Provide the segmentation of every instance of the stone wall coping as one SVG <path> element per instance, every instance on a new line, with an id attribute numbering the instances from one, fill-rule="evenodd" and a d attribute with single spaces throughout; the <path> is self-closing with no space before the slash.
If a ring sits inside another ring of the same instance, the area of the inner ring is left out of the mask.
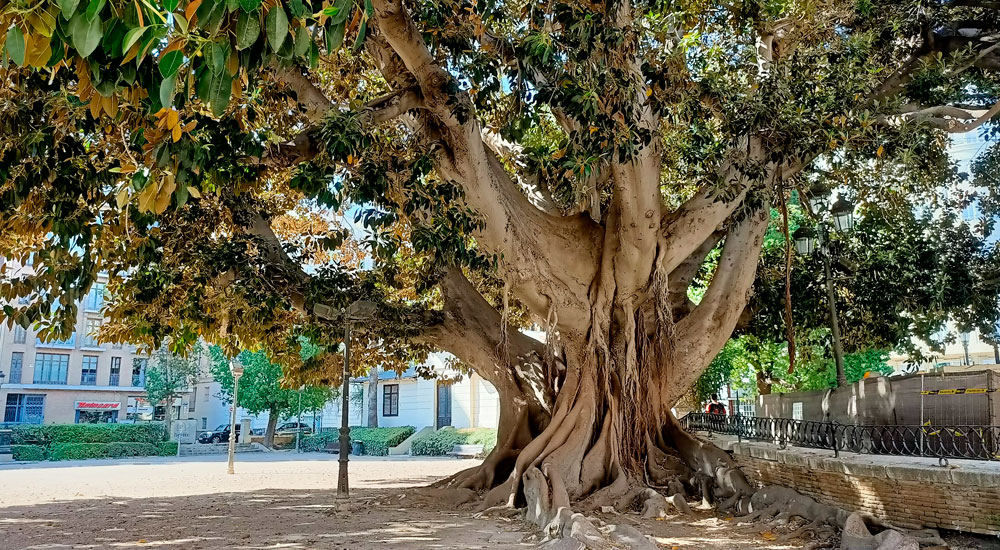
<path id="1" fill-rule="evenodd" d="M 776 445 L 762 442 L 738 441 L 735 437 L 716 435 L 709 438 L 723 449 L 739 455 L 817 470 L 841 473 L 849 475 L 931 483 L 941 483 L 979 487 L 1000 487 L 1000 461 L 950 460 L 947 467 L 940 467 L 937 458 L 923 457 L 907 457 L 887 455 L 872 455 L 841 452 L 839 458 L 834 456 L 833 451 L 796 447 L 781 449 Z"/>

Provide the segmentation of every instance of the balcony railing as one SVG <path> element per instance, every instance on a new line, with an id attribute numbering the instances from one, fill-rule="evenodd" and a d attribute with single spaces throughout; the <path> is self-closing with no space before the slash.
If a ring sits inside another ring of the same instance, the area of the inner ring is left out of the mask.
<path id="1" fill-rule="evenodd" d="M 718 415 L 702 413 L 691 413 L 682 418 L 681 422 L 687 429 L 705 431 L 736 436 L 740 439 L 771 442 L 782 448 L 788 445 L 831 450 L 838 454 L 842 451 L 865 454 L 915 456 L 985 460 L 1000 460 L 1000 426 L 972 425 L 933 426 L 893 425 L 846 425 L 835 422 L 805 421 L 792 419 Z"/>

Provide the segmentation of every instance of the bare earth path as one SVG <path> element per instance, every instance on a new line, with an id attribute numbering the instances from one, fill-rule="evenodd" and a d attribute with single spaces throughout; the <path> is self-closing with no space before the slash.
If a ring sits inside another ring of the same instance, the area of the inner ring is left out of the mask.
<path id="1" fill-rule="evenodd" d="M 444 510 L 409 491 L 476 463 L 469 460 L 417 458 L 358 458 L 351 461 L 352 507 L 338 510 L 335 499 L 337 461 L 328 454 L 277 454 L 239 455 L 236 476 L 225 475 L 225 456 L 107 461 L 84 461 L 0 466 L 0 549 L 45 548 L 119 548 L 350 549 L 386 548 L 415 549 L 537 548 L 538 540 L 520 521 L 474 518 L 470 509 Z M 669 518 L 637 525 L 668 550 L 783 550 L 801 547 L 767 542 L 763 526 L 737 526 L 710 513 L 699 513 L 696 518 Z M 609 522 L 638 524 L 638 516 L 605 517 Z"/>

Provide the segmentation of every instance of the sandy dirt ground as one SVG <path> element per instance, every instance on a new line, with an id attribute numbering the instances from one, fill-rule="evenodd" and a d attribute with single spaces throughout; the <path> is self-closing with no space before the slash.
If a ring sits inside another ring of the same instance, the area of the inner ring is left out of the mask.
<path id="1" fill-rule="evenodd" d="M 337 461 L 328 454 L 239 455 L 234 476 L 225 475 L 225 457 L 199 457 L 113 461 L 86 461 L 0 466 L 0 549 L 115 548 L 351 549 L 472 549 L 535 548 L 540 542 L 536 533 L 517 520 L 475 517 L 471 509 L 443 509 L 439 502 L 427 500 L 414 489 L 477 463 L 470 460 L 415 458 L 361 458 L 351 460 L 352 499 L 349 506 L 338 505 L 335 496 Z M 630 524 L 655 537 L 661 548 L 669 550 L 788 550 L 798 548 L 803 544 L 776 544 L 773 533 L 761 525 L 739 525 L 731 518 L 700 511 L 694 518 L 675 517 L 643 522 L 634 514 L 602 514 L 604 522 Z"/>

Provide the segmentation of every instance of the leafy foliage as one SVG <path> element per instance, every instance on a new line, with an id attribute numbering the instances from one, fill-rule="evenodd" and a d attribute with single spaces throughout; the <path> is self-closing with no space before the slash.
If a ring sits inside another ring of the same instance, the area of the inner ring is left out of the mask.
<path id="1" fill-rule="evenodd" d="M 414 440 L 411 445 L 411 454 L 415 456 L 443 456 L 452 451 L 455 445 L 483 445 L 483 454 L 488 454 L 496 444 L 496 430 L 489 428 L 476 428 L 456 429 L 452 427 L 444 427 L 432 433 Z"/>
<path id="2" fill-rule="evenodd" d="M 350 428 L 350 435 L 351 441 L 361 441 L 363 445 L 363 454 L 377 456 L 387 456 L 389 448 L 399 445 L 416 431 L 413 426 L 371 428 L 354 426 Z M 303 437 L 300 443 L 301 450 L 305 452 L 325 450 L 327 443 L 339 440 L 339 430 L 333 430 Z"/>
<path id="3" fill-rule="evenodd" d="M 24 425 L 13 427 L 11 443 L 16 445 L 31 444 L 46 446 L 55 443 L 100 443 L 121 442 L 154 444 L 164 441 L 167 435 L 163 423 L 152 423 L 124 424 L 62 424 L 40 425 Z"/>
<path id="4" fill-rule="evenodd" d="M 270 362 L 263 352 L 243 352 L 238 357 L 244 367 L 244 373 L 240 379 L 238 399 L 238 406 L 244 408 L 249 414 L 258 414 L 266 412 L 277 417 L 289 417 L 298 410 L 300 393 L 297 388 L 283 385 L 284 379 L 280 365 Z M 212 376 L 219 383 L 222 394 L 231 402 L 234 386 L 234 380 L 230 367 L 230 362 L 221 349 L 213 346 L 210 350 Z M 301 402 L 302 410 L 312 410 L 322 408 L 336 393 L 329 387 L 305 387 L 301 393 Z"/>
<path id="5" fill-rule="evenodd" d="M 199 369 L 198 356 L 183 357 L 172 354 L 162 348 L 152 358 L 151 362 L 146 371 L 145 387 L 148 400 L 154 404 L 171 403 L 188 389 L 196 379 Z"/>

